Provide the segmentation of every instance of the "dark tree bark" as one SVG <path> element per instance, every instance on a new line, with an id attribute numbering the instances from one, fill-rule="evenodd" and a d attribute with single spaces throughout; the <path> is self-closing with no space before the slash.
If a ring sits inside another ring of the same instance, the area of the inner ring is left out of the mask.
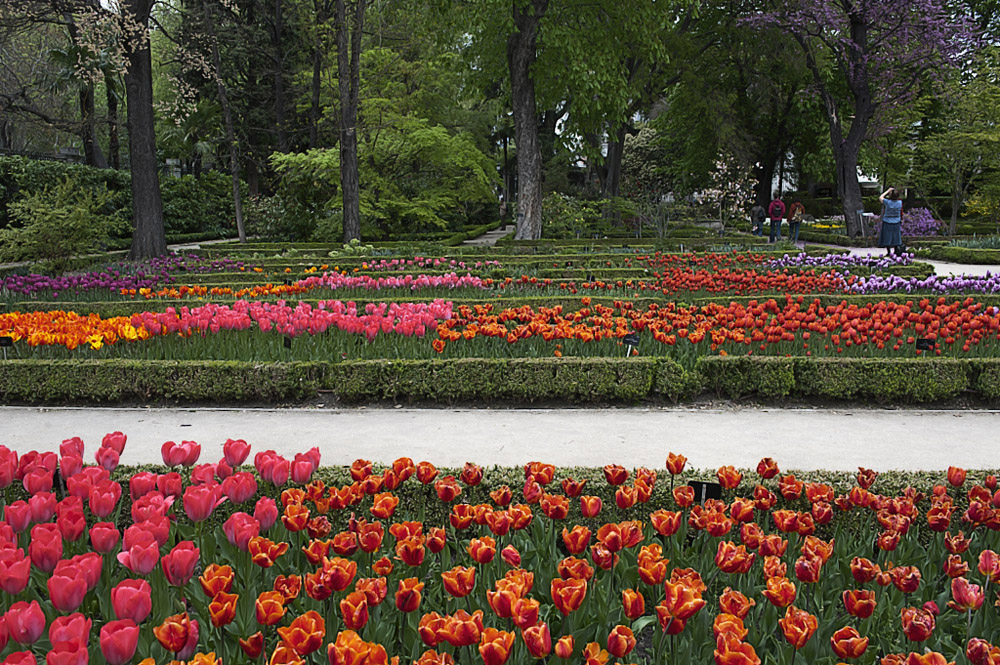
<path id="1" fill-rule="evenodd" d="M 111 168 L 117 170 L 121 168 L 120 159 L 119 117 L 118 104 L 118 96 L 114 86 L 114 80 L 109 74 L 105 74 L 105 81 L 107 108 L 107 117 L 109 137 L 109 163 Z"/>
<path id="2" fill-rule="evenodd" d="M 548 5 L 548 0 L 530 0 L 523 9 L 516 0 L 513 4 L 514 31 L 507 39 L 507 56 L 511 82 L 518 182 L 516 239 L 537 239 L 541 237 L 542 223 L 542 159 L 539 138 L 539 120 L 536 106 L 534 84 L 530 70 L 535 60 L 539 25 Z"/>
<path id="3" fill-rule="evenodd" d="M 81 120 L 81 126 L 80 137 L 84 148 L 85 162 L 88 166 L 100 168 L 107 168 L 107 162 L 96 141 L 96 127 L 94 89 L 93 83 L 88 83 L 80 88 L 79 97 Z"/>
<path id="4" fill-rule="evenodd" d="M 320 92 L 322 57 L 321 45 L 322 43 L 318 35 L 313 51 L 313 66 L 311 86 L 310 113 L 309 138 L 309 148 L 314 149 L 318 147 L 318 127 L 320 112 Z"/>
<path id="5" fill-rule="evenodd" d="M 153 0 L 123 0 L 122 5 L 127 15 L 127 20 L 142 28 L 140 36 L 127 29 L 126 34 L 131 35 L 127 50 L 127 71 L 125 75 L 133 215 L 134 227 L 130 258 L 135 259 L 149 258 L 162 255 L 167 251 L 157 165 L 154 125 L 151 55 L 148 35 L 149 18 Z"/>
<path id="6" fill-rule="evenodd" d="M 336 13 L 339 93 L 341 112 L 340 143 L 340 171 L 343 205 L 343 237 L 345 244 L 361 237 L 360 202 L 360 192 L 357 147 L 357 119 L 360 78 L 360 55 L 366 0 L 356 0 L 352 25 L 348 24 L 345 0 L 336 0 Z"/>
<path id="7" fill-rule="evenodd" d="M 212 10 L 206 1 L 203 6 L 206 26 L 210 38 L 214 74 L 220 103 L 223 113 L 224 128 L 228 147 L 234 206 L 238 236 L 240 242 L 245 243 L 247 239 L 244 225 L 240 189 L 240 166 L 231 107 L 221 69 L 221 57 L 212 16 Z"/>
<path id="8" fill-rule="evenodd" d="M 273 41 L 275 66 L 274 77 L 274 108 L 278 151 L 283 152 L 288 152 L 288 140 L 286 127 L 285 110 L 284 77 L 284 52 L 282 43 L 283 35 L 283 0 L 274 0 L 274 16 Z"/>

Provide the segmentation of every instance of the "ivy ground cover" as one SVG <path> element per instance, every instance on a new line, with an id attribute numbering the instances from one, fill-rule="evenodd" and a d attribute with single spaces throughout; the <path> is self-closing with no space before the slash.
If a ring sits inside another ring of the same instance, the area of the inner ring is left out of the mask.
<path id="1" fill-rule="evenodd" d="M 909 357 L 927 354 L 963 357 L 996 356 L 1000 329 L 1000 279 L 993 277 L 944 277 L 915 275 L 912 257 L 863 257 L 756 252 L 706 253 L 632 253 L 594 256 L 582 253 L 539 258 L 482 254 L 464 257 L 356 259 L 345 265 L 313 262 L 243 258 L 211 261 L 194 257 L 160 262 L 155 283 L 149 281 L 150 270 L 100 271 L 108 278 L 15 276 L 4 279 L 0 335 L 12 339 L 16 358 L 70 358 L 323 360 L 334 361 L 376 358 L 622 356 L 627 354 L 670 357 L 688 365 L 702 355 Z"/>
<path id="2" fill-rule="evenodd" d="M 200 463 L 201 446 L 193 441 L 162 444 L 163 467 L 137 470 L 118 467 L 127 436 L 109 433 L 91 456 L 79 438 L 66 439 L 56 451 L 16 453 L 0 446 L 4 520 L 0 523 L 0 646 L 5 663 L 198 663 L 453 664 L 558 663 L 771 663 L 994 664 L 1000 661 L 998 608 L 1000 499 L 995 475 L 952 468 L 946 474 L 898 475 L 860 469 L 854 477 L 820 473 L 798 478 L 767 457 L 753 471 L 723 467 L 709 475 L 690 471 L 683 455 L 668 454 L 663 468 L 562 470 L 538 461 L 517 469 L 483 469 L 472 463 L 450 471 L 404 457 L 381 467 L 360 458 L 348 468 L 323 468 L 316 447 L 287 459 L 239 440 L 226 440 L 218 463 Z M 693 477 L 718 482 L 719 498 L 705 498 Z"/>

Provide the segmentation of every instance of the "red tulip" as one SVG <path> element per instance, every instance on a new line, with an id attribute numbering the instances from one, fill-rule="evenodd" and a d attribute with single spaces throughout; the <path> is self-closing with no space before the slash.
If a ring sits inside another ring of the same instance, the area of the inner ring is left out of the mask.
<path id="1" fill-rule="evenodd" d="M 901 616 L 903 631 L 906 636 L 909 640 L 917 642 L 924 641 L 929 638 L 935 627 L 935 622 L 934 615 L 925 609 L 921 608 L 908 607 L 901 610 Z"/>
<path id="2" fill-rule="evenodd" d="M 183 503 L 186 514 L 191 521 L 196 523 L 201 522 L 209 518 L 214 510 L 221 502 L 222 487 L 214 484 L 191 485 L 185 491 L 183 497 Z"/>
<path id="3" fill-rule="evenodd" d="M 101 447 L 95 453 L 95 460 L 98 465 L 109 472 L 114 471 L 118 466 L 120 462 L 120 453 L 111 448 Z"/>
<path id="4" fill-rule="evenodd" d="M 118 554 L 117 558 L 119 562 L 135 574 L 142 575 L 148 575 L 156 566 L 159 560 L 159 544 L 153 535 L 147 531 L 138 531 L 132 543 L 125 543 L 129 548 Z"/>
<path id="5" fill-rule="evenodd" d="M 142 623 L 149 615 L 152 609 L 151 588 L 149 582 L 142 580 L 126 579 L 113 588 L 111 592 L 112 607 L 118 619 L 129 619 L 136 624 Z"/>
<path id="6" fill-rule="evenodd" d="M 784 617 L 778 621 L 782 631 L 787 641 L 797 650 L 803 648 L 818 627 L 817 617 L 790 604 L 787 609 Z"/>
<path id="7" fill-rule="evenodd" d="M 162 558 L 161 566 L 169 584 L 180 587 L 185 586 L 193 576 L 195 568 L 198 562 L 200 550 L 190 541 L 181 541 L 170 552 Z"/>
<path id="8" fill-rule="evenodd" d="M 168 441 L 162 445 L 161 450 L 163 461 L 166 466 L 193 466 L 196 462 L 201 452 L 201 446 L 193 441 L 183 441 L 179 445 L 172 441 Z"/>
<path id="9" fill-rule="evenodd" d="M 678 475 L 683 472 L 687 459 L 687 458 L 682 455 L 677 455 L 671 452 L 669 453 L 666 462 L 667 471 L 672 475 Z"/>
<path id="10" fill-rule="evenodd" d="M 238 505 L 248 500 L 256 494 L 258 487 L 256 480 L 253 474 L 249 472 L 240 472 L 231 475 L 223 480 L 222 485 L 222 491 L 232 504 Z"/>
<path id="11" fill-rule="evenodd" d="M 858 658 L 866 651 L 869 644 L 869 637 L 862 638 L 856 629 L 848 626 L 840 629 L 833 633 L 831 637 L 831 647 L 839 658 L 854 659 Z"/>
<path id="12" fill-rule="evenodd" d="M 264 496 L 257 500 L 253 517 L 259 524 L 259 528 L 261 533 L 268 531 L 277 520 L 279 513 L 276 504 L 272 498 Z"/>
<path id="13" fill-rule="evenodd" d="M 32 517 L 30 507 L 26 501 L 21 500 L 6 504 L 4 514 L 5 520 L 12 528 L 17 533 L 21 533 L 28 527 L 31 522 Z"/>
<path id="14" fill-rule="evenodd" d="M 131 619 L 124 619 L 110 622 L 103 626 L 100 632 L 100 648 L 108 665 L 123 665 L 131 660 L 135 653 L 138 644 L 139 628 Z"/>
<path id="15" fill-rule="evenodd" d="M 88 590 L 87 581 L 81 568 L 77 565 L 69 565 L 56 570 L 47 580 L 47 586 L 52 604 L 57 610 L 65 612 L 73 612 L 80 606 Z"/>
<path id="16" fill-rule="evenodd" d="M 963 577 L 952 578 L 951 585 L 953 600 L 948 602 L 948 607 L 963 612 L 971 610 L 978 610 L 982 605 L 985 599 L 985 593 L 979 585 L 971 584 Z"/>
<path id="17" fill-rule="evenodd" d="M 33 565 L 46 572 L 52 572 L 57 562 L 62 558 L 63 550 L 62 535 L 57 525 L 53 524 L 38 524 L 31 528 L 31 538 L 29 546 L 29 554 Z"/>
<path id="18" fill-rule="evenodd" d="M 850 615 L 863 619 L 869 618 L 873 613 L 877 604 L 874 591 L 868 590 L 845 590 L 842 594 L 842 598 L 845 608 Z"/>
<path id="19" fill-rule="evenodd" d="M 14 641 L 22 645 L 30 645 L 37 641 L 45 630 L 46 622 L 45 616 L 38 602 L 33 600 L 29 603 L 22 601 L 17 602 L 10 606 L 5 615 L 5 621 L 11 637 Z"/>
<path id="20" fill-rule="evenodd" d="M 241 439 L 234 440 L 229 438 L 223 445 L 223 452 L 224 458 L 227 464 L 234 469 L 244 463 L 249 454 L 251 447 L 247 442 Z"/>
<path id="21" fill-rule="evenodd" d="M 617 625 L 612 630 L 607 639 L 607 647 L 609 652 L 617 658 L 623 658 L 629 654 L 634 648 L 636 644 L 636 640 L 631 629 L 622 625 Z"/>
<path id="22" fill-rule="evenodd" d="M 0 589 L 11 595 L 17 595 L 25 589 L 29 580 L 31 569 L 31 561 L 21 549 L 8 548 L 0 550 Z"/>
<path id="23" fill-rule="evenodd" d="M 949 466 L 947 473 L 947 479 L 950 484 L 955 487 L 959 487 L 964 484 L 966 477 L 966 470 L 959 467 Z"/>

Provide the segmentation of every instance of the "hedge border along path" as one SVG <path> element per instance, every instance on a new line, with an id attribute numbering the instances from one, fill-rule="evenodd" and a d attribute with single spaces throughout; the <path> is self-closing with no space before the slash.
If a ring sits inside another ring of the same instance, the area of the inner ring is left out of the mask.
<path id="1" fill-rule="evenodd" d="M 346 403 L 392 401 L 445 403 L 476 402 L 634 403 L 645 400 L 678 402 L 712 394 L 731 399 L 759 398 L 764 399 L 807 398 L 855 400 L 881 404 L 934 404 L 966 396 L 990 404 L 1000 403 L 1000 359 L 854 359 L 702 357 L 691 372 L 672 360 L 652 358 L 584 358 L 413 360 L 376 360 L 333 363 L 312 362 L 266 363 L 224 361 L 40 360 L 14 360 L 0 363 L 0 400 L 5 403 L 56 404 L 80 403 L 107 404 L 164 401 L 186 404 L 226 403 L 237 404 L 281 403 L 314 400 L 323 391 Z"/>

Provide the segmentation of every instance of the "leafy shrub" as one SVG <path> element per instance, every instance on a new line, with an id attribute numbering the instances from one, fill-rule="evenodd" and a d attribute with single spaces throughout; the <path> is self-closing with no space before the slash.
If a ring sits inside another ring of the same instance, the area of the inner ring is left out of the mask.
<path id="1" fill-rule="evenodd" d="M 12 223 L 0 231 L 0 258 L 7 260 L 46 261 L 55 272 L 62 272 L 71 257 L 100 249 L 116 226 L 121 219 L 107 210 L 111 195 L 103 188 L 95 190 L 81 189 L 74 179 L 68 176 L 59 184 L 34 192 L 8 207 Z"/>
<path id="2" fill-rule="evenodd" d="M 206 232 L 213 232 L 223 236 L 235 228 L 235 214 L 230 176 L 216 171 L 209 171 L 202 174 L 200 179 L 188 174 L 179 178 L 161 178 L 160 184 L 163 197 L 165 231 L 167 235 Z"/>

